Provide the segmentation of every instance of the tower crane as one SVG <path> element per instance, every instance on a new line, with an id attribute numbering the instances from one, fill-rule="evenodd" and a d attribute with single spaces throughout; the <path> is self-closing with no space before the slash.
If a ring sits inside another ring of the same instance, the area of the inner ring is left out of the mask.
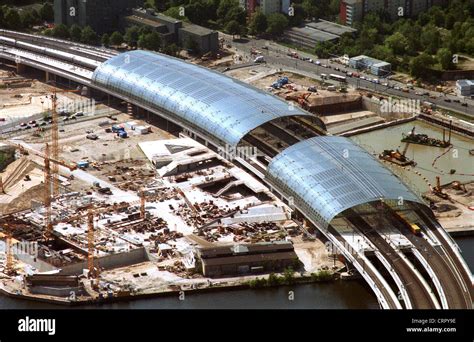
<path id="1" fill-rule="evenodd" d="M 5 245 L 6 261 L 4 269 L 4 273 L 8 275 L 12 275 L 14 272 L 13 261 L 13 257 L 11 245 L 12 243 L 12 235 L 11 230 L 9 224 L 5 223 L 4 226 L 5 241 Z"/>
<path id="2" fill-rule="evenodd" d="M 145 211 L 146 195 L 143 189 L 140 192 L 140 200 L 136 201 L 119 204 L 113 204 L 112 206 L 104 208 L 98 208 L 94 209 L 91 205 L 87 209 L 87 249 L 88 251 L 87 262 L 89 274 L 89 277 L 94 278 L 98 277 L 99 274 L 97 269 L 94 268 L 95 238 L 94 231 L 95 230 L 94 223 L 94 217 L 97 215 L 115 211 L 126 208 L 136 205 L 140 205 L 140 215 L 141 219 L 145 219 Z M 51 223 L 51 225 L 55 225 L 59 223 L 68 223 L 72 222 L 77 221 L 84 218 L 84 214 L 83 213 L 61 220 L 57 220 Z"/>
<path id="3" fill-rule="evenodd" d="M 74 90 L 54 90 L 52 96 L 52 112 L 51 119 L 52 117 L 51 136 L 51 155 L 52 159 L 59 160 L 59 130 L 58 123 L 57 100 L 58 100 L 57 93 L 71 93 L 80 92 L 79 88 Z M 52 191 L 53 195 L 59 195 L 59 164 L 54 163 L 51 168 L 52 180 L 51 178 L 53 188 Z"/>
<path id="4" fill-rule="evenodd" d="M 5 235 L 5 247 L 6 261 L 4 271 L 5 274 L 10 275 L 14 275 L 15 273 L 13 260 L 13 256 L 12 243 L 13 237 L 12 230 L 15 229 L 24 227 L 25 223 L 18 223 L 13 221 L 7 216 L 3 216 L 0 220 L 4 221 L 3 226 L 3 231 Z"/>

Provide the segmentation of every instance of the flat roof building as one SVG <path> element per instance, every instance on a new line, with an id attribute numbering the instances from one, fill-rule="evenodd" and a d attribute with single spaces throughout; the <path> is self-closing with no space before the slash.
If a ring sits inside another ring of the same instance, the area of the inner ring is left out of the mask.
<path id="1" fill-rule="evenodd" d="M 461 80 L 458 80 L 456 83 L 456 89 L 458 94 L 462 96 L 469 96 L 474 95 L 474 80 L 470 80 L 465 79 Z"/>
<path id="2" fill-rule="evenodd" d="M 198 249 L 198 254 L 201 261 L 203 275 L 207 277 L 216 277 L 255 274 L 266 272 L 278 272 L 290 267 L 295 270 L 299 265 L 299 260 L 291 243 L 284 241 L 277 241 L 275 242 L 270 242 L 251 244 L 243 244 L 219 247 L 210 247 Z"/>
<path id="3" fill-rule="evenodd" d="M 125 20 L 128 25 L 141 25 L 150 27 L 158 32 L 166 43 L 175 43 L 178 45 L 185 47 L 188 45 L 188 41 L 192 40 L 199 51 L 195 51 L 195 52 L 204 54 L 208 52 L 216 53 L 219 49 L 218 32 L 204 27 L 180 21 L 180 20 L 150 11 L 142 9 L 134 9 L 132 15 L 126 17 Z"/>
<path id="4" fill-rule="evenodd" d="M 313 49 L 317 43 L 328 41 L 337 41 L 343 33 L 354 33 L 358 31 L 353 28 L 335 23 L 320 19 L 320 20 L 313 22 L 307 22 L 299 27 L 294 27 L 286 31 L 285 32 L 284 36 L 287 41 L 309 48 Z"/>
<path id="5" fill-rule="evenodd" d="M 385 76 L 391 72 L 391 64 L 387 62 L 363 55 L 353 57 L 349 59 L 349 66 L 353 68 L 365 70 L 369 70 L 373 75 L 380 76 Z"/>

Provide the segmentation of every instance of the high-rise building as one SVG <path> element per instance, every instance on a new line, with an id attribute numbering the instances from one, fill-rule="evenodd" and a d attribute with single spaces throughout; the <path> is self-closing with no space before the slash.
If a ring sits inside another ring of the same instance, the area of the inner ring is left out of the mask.
<path id="1" fill-rule="evenodd" d="M 100 33 L 116 30 L 119 26 L 124 15 L 129 9 L 143 5 L 144 0 L 54 0 L 55 24 L 63 24 L 68 25 L 76 24 L 82 26 L 90 26 L 96 31 Z"/>
<path id="2" fill-rule="evenodd" d="M 400 17 L 411 17 L 416 16 L 434 6 L 443 6 L 447 4 L 447 0 L 342 0 L 340 7 L 340 19 L 344 24 L 351 25 L 358 21 L 362 20 L 365 14 L 369 12 L 375 12 L 386 13 L 393 21 Z"/>

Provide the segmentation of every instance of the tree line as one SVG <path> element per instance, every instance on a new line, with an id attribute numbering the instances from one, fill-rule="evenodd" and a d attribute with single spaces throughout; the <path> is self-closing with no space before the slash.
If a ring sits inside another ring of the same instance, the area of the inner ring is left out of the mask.
<path id="1" fill-rule="evenodd" d="M 38 10 L 33 8 L 18 10 L 5 4 L 5 5 L 0 6 L 0 27 L 12 30 L 22 30 L 30 28 L 35 25 L 40 25 L 46 22 L 50 22 L 54 20 L 54 11 L 52 6 L 49 2 L 45 2 Z M 23 1 L 24 5 L 28 3 L 28 1 Z M 20 0 L 18 3 L 22 3 Z"/>
<path id="2" fill-rule="evenodd" d="M 426 78 L 433 74 L 429 70 L 448 70 L 455 69 L 458 59 L 457 55 L 461 54 L 474 55 L 474 3 L 469 0 L 454 0 L 449 3 L 448 7 L 443 9 L 437 6 L 431 7 L 428 11 L 421 14 L 416 18 L 401 18 L 393 22 L 387 20 L 383 14 L 377 13 L 370 13 L 355 27 L 359 30 L 356 37 L 345 33 L 337 43 L 325 42 L 317 44 L 314 51 L 321 59 L 337 55 L 348 54 L 349 56 L 366 55 L 389 62 L 394 70 L 409 72 L 413 77 Z"/>
<path id="3" fill-rule="evenodd" d="M 291 9 L 285 10 L 285 13 L 276 13 L 264 15 L 259 9 L 249 17 L 244 8 L 240 7 L 239 0 L 148 0 L 146 6 L 161 12 L 168 16 L 181 20 L 186 21 L 209 28 L 226 32 L 233 35 L 244 35 L 248 34 L 255 35 L 267 35 L 277 36 L 281 35 L 286 28 L 300 24 L 306 19 L 321 18 L 334 19 L 339 12 L 340 0 L 295 0 L 291 2 Z"/>

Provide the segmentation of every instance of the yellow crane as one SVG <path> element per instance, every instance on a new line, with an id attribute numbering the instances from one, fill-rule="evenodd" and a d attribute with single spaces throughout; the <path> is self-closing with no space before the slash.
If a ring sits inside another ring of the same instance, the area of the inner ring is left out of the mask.
<path id="1" fill-rule="evenodd" d="M 58 100 L 57 93 L 71 93 L 80 92 L 79 88 L 74 90 L 54 90 L 52 95 L 52 112 L 51 119 L 52 117 L 51 136 L 51 155 L 52 159 L 59 160 L 60 149 L 59 148 L 59 129 L 58 122 L 57 101 Z M 54 162 L 51 168 L 52 182 L 53 187 L 52 192 L 54 196 L 59 194 L 59 165 Z"/>
<path id="2" fill-rule="evenodd" d="M 113 204 L 112 206 L 104 208 L 99 208 L 95 209 L 91 207 L 87 207 L 87 247 L 88 253 L 87 260 L 89 275 L 89 277 L 94 278 L 99 277 L 99 271 L 94 266 L 95 241 L 95 237 L 94 232 L 95 231 L 94 218 L 97 215 L 115 211 L 135 205 L 140 204 L 140 215 L 141 219 L 145 219 L 146 210 L 145 212 L 146 196 L 145 192 L 142 188 L 139 193 L 140 193 L 140 200 L 136 201 L 119 204 Z M 76 221 L 85 218 L 83 213 L 67 218 L 63 220 L 58 220 L 51 223 L 53 225 L 60 223 L 68 223 Z"/>
<path id="3" fill-rule="evenodd" d="M 7 222 L 3 223 L 3 231 L 5 235 L 5 247 L 6 261 L 5 266 L 4 273 L 8 275 L 14 275 L 15 273 L 13 258 L 13 252 L 12 243 L 13 237 L 12 230 L 15 229 L 24 227 L 24 223 L 9 222 L 10 218 L 7 216 L 3 216 L 5 217 L 0 218 L 3 222 L 4 219 Z"/>

